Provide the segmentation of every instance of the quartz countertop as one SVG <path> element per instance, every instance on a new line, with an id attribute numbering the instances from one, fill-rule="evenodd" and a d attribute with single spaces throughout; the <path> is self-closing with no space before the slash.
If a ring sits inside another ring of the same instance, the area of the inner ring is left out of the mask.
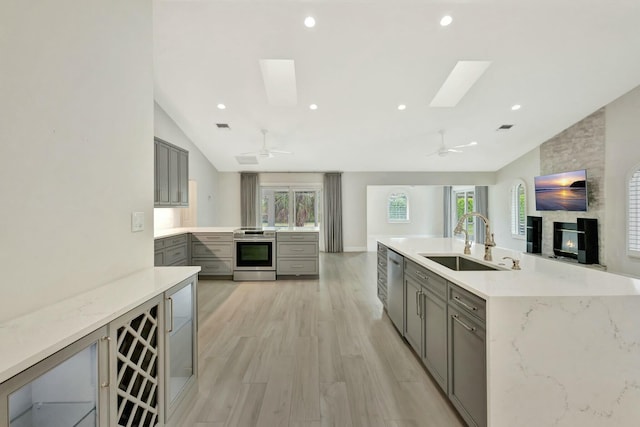
<path id="1" fill-rule="evenodd" d="M 463 255 L 464 242 L 455 238 L 384 238 L 379 240 L 384 245 L 452 282 L 486 299 L 498 297 L 551 297 L 574 296 L 621 296 L 640 295 L 640 280 L 603 271 L 560 262 L 499 247 L 492 248 L 494 262 L 483 261 L 484 244 L 473 244 L 470 255 Z M 454 271 L 426 258 L 421 254 L 438 255 L 458 255 L 467 257 L 479 262 L 489 264 L 502 269 L 501 271 Z M 520 260 L 521 271 L 511 270 L 511 260 L 502 260 L 506 255 Z"/>
<path id="2" fill-rule="evenodd" d="M 220 233 L 225 232 L 230 233 L 241 227 L 240 226 L 236 226 L 234 227 L 183 227 L 158 230 L 154 231 L 154 238 L 163 238 L 188 233 Z M 319 232 L 319 227 L 309 228 L 311 227 L 264 227 L 265 230 L 271 230 L 279 233 L 290 232 Z"/>
<path id="3" fill-rule="evenodd" d="M 0 324 L 0 384 L 8 379 L 110 322 L 199 272 L 201 267 L 157 267 L 149 268 L 68 299 L 63 300 L 26 315 Z"/>

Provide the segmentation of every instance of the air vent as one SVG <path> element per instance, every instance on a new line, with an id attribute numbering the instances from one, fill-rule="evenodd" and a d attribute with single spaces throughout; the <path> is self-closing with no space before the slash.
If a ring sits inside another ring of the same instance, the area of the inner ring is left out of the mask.
<path id="1" fill-rule="evenodd" d="M 216 123 L 217 128 L 219 129 L 223 129 L 230 130 L 230 128 L 229 124 L 225 123 Z"/>
<path id="2" fill-rule="evenodd" d="M 512 128 L 514 126 L 511 124 L 502 124 L 497 130 L 499 131 L 508 130 Z"/>
<path id="3" fill-rule="evenodd" d="M 240 155 L 242 156 L 235 156 L 236 159 L 239 164 L 243 165 L 247 165 L 258 164 L 258 160 L 256 156 L 244 156 Z"/>

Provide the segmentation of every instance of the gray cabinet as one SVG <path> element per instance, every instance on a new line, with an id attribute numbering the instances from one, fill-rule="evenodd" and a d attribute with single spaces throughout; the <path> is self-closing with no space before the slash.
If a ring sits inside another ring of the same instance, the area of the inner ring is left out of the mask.
<path id="1" fill-rule="evenodd" d="M 299 232 L 279 231 L 276 236 L 276 275 L 313 276 L 319 275 L 319 232 Z"/>
<path id="2" fill-rule="evenodd" d="M 29 426 L 109 426 L 109 376 L 106 368 L 108 359 L 107 346 L 107 327 L 104 326 L 44 360 L 8 380 L 0 385 L 0 425 L 12 427 Z"/>
<path id="3" fill-rule="evenodd" d="M 471 426 L 485 427 L 487 423 L 486 362 L 486 338 L 484 314 L 485 301 L 453 284 L 449 284 L 448 327 L 448 346 L 449 358 L 448 381 L 448 394 L 451 401 L 465 420 Z"/>
<path id="4" fill-rule="evenodd" d="M 406 290 L 405 299 L 405 337 L 420 357 L 423 363 L 443 390 L 447 392 L 447 305 L 445 299 L 447 291 L 447 284 L 446 280 L 411 261 L 405 260 L 405 274 L 404 272 Z"/>
<path id="5" fill-rule="evenodd" d="M 165 293 L 165 353 L 165 412 L 167 420 L 171 417 L 191 386 L 195 383 L 197 368 L 197 332 L 196 299 L 197 279 L 193 277 L 175 286 Z"/>
<path id="6" fill-rule="evenodd" d="M 205 233 L 199 232 L 191 234 L 191 265 L 200 266 L 202 269 L 199 275 L 208 276 L 232 276 L 234 265 L 233 242 L 233 232 L 223 232 Z"/>
<path id="7" fill-rule="evenodd" d="M 154 207 L 183 207 L 188 206 L 188 151 L 182 149 L 158 138 L 155 138 L 154 143 L 155 175 L 155 180 Z"/>
<path id="8" fill-rule="evenodd" d="M 378 242 L 377 247 L 377 294 L 379 299 L 382 303 L 385 309 L 387 308 L 387 247 Z"/>
<path id="9" fill-rule="evenodd" d="M 394 325 L 402 335 L 404 331 L 404 314 L 405 310 L 404 303 L 404 260 L 403 256 L 391 250 L 387 250 L 387 312 Z"/>
<path id="10" fill-rule="evenodd" d="M 189 239 L 188 233 L 164 238 L 155 239 L 154 243 L 155 252 L 154 253 L 154 266 L 182 266 L 189 265 L 188 243 Z"/>

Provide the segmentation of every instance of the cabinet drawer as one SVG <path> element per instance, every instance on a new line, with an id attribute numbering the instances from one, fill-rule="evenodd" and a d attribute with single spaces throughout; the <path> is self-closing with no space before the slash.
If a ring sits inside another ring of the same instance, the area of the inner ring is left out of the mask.
<path id="1" fill-rule="evenodd" d="M 156 251 L 165 247 L 165 239 L 155 239 L 154 242 L 154 248 Z"/>
<path id="2" fill-rule="evenodd" d="M 318 247 L 317 243 L 278 243 L 277 250 L 277 257 L 305 257 L 318 256 Z"/>
<path id="3" fill-rule="evenodd" d="M 187 245 L 173 247 L 165 250 L 164 255 L 164 261 L 163 265 L 172 265 L 180 261 L 187 259 Z"/>
<path id="4" fill-rule="evenodd" d="M 193 233 L 192 236 L 192 240 L 201 242 L 205 243 L 210 242 L 233 242 L 233 233 Z"/>
<path id="5" fill-rule="evenodd" d="M 383 289 L 379 287 L 378 286 L 377 293 L 379 299 L 386 308 L 387 302 L 387 294 L 386 289 Z"/>
<path id="6" fill-rule="evenodd" d="M 387 258 L 386 254 L 384 255 L 378 253 L 377 262 L 378 269 L 383 269 L 385 272 L 387 268 Z"/>
<path id="7" fill-rule="evenodd" d="M 476 317 L 484 321 L 486 320 L 485 300 L 449 282 L 449 302 L 460 310 Z"/>
<path id="8" fill-rule="evenodd" d="M 386 260 L 387 252 L 387 247 L 384 245 L 380 243 L 377 243 L 377 249 L 378 255 L 384 257 Z"/>
<path id="9" fill-rule="evenodd" d="M 380 276 L 377 281 L 377 287 L 380 289 L 384 289 L 386 293 L 387 288 L 387 284 L 386 277 L 382 278 Z"/>
<path id="10" fill-rule="evenodd" d="M 181 235 L 170 237 L 163 239 L 164 241 L 164 246 L 165 248 L 178 245 L 186 244 L 187 242 L 187 236 L 188 235 L 185 234 Z"/>
<path id="11" fill-rule="evenodd" d="M 200 242 L 192 242 L 192 257 L 204 257 L 227 258 L 233 258 L 233 243 L 209 243 L 205 244 Z"/>
<path id="12" fill-rule="evenodd" d="M 206 259 L 202 259 L 194 258 L 191 265 L 200 266 L 202 269 L 200 273 L 202 275 L 231 275 L 233 272 L 233 264 L 232 259 L 220 259 L 216 260 Z"/>
<path id="13" fill-rule="evenodd" d="M 438 275 L 419 265 L 411 261 L 407 260 L 405 262 L 405 275 L 412 277 L 415 280 L 422 285 L 426 287 L 439 296 L 444 299 L 446 299 L 447 291 L 447 281 Z"/>
<path id="14" fill-rule="evenodd" d="M 188 264 L 187 259 L 183 259 L 181 260 L 176 262 L 172 264 L 169 265 L 171 266 L 187 266 Z"/>
<path id="15" fill-rule="evenodd" d="M 286 275 L 318 275 L 318 260 L 314 258 L 315 259 L 277 259 L 277 274 Z"/>
<path id="16" fill-rule="evenodd" d="M 277 240 L 280 242 L 317 242 L 319 237 L 317 232 L 278 232 L 277 235 Z"/>

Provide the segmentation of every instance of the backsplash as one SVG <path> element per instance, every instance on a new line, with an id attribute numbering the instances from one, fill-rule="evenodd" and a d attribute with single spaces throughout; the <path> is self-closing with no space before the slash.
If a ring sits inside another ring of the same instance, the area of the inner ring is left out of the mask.
<path id="1" fill-rule="evenodd" d="M 604 224 L 604 182 L 605 160 L 605 109 L 603 108 L 555 136 L 540 146 L 540 174 L 544 175 L 575 170 L 586 169 L 587 173 L 588 201 L 588 210 L 584 212 L 560 211 L 543 211 L 538 214 L 543 217 L 542 254 L 553 255 L 553 222 L 575 222 L 578 217 L 598 219 L 599 228 Z M 603 230 L 599 229 L 599 254 L 601 262 L 604 262 L 604 235 Z"/>
<path id="2" fill-rule="evenodd" d="M 154 208 L 154 230 L 160 230 L 174 228 L 181 226 L 181 209 L 177 208 Z"/>

